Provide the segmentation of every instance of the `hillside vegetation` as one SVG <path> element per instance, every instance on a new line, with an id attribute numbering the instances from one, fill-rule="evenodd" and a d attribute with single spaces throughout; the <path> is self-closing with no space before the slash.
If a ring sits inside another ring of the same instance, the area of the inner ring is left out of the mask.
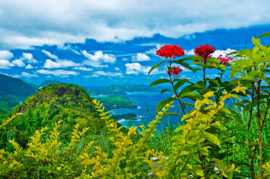
<path id="1" fill-rule="evenodd" d="M 28 84 L 20 79 L 10 77 L 6 75 L 0 74 L 0 82 L 1 80 L 0 87 L 0 109 L 9 110 L 13 110 L 11 109 L 20 103 L 18 102 L 20 102 L 24 101 L 27 97 L 37 92 L 38 89 L 37 88 L 33 86 Z"/>
<path id="2" fill-rule="evenodd" d="M 103 120 L 101 121 L 97 111 L 94 107 L 93 100 L 86 92 L 85 89 L 75 85 L 67 84 L 52 84 L 40 90 L 35 94 L 27 98 L 25 102 L 15 108 L 10 114 L 10 116 L 20 112 L 24 114 L 19 116 L 10 124 L 17 130 L 21 131 L 27 137 L 32 136 L 36 130 L 40 129 L 46 126 L 50 129 L 53 129 L 55 122 L 56 124 L 59 120 L 63 120 L 63 124 L 60 128 L 60 137 L 65 141 L 70 141 L 70 137 L 72 130 L 72 126 L 76 124 L 80 124 L 80 129 L 86 127 L 90 127 L 86 134 L 86 135 L 99 132 L 105 125 Z"/>

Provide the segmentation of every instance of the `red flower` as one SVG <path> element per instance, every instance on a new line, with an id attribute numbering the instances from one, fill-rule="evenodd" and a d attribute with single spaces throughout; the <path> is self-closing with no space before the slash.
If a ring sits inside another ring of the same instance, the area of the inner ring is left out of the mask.
<path id="1" fill-rule="evenodd" d="M 175 59 L 175 57 L 182 56 L 186 55 L 185 54 L 184 50 L 180 47 L 177 45 L 166 45 L 162 46 L 159 50 L 156 51 L 156 55 L 163 57 L 165 57 L 165 59 L 170 57 L 171 58 Z"/>
<path id="2" fill-rule="evenodd" d="M 180 74 L 183 70 L 182 69 L 178 67 L 174 67 L 173 71 L 175 75 L 176 75 Z"/>
<path id="3" fill-rule="evenodd" d="M 210 54 L 215 52 L 215 47 L 211 46 L 207 44 L 205 45 L 201 45 L 195 48 L 194 51 L 195 55 L 203 57 L 204 61 L 206 61 Z"/>
<path id="4" fill-rule="evenodd" d="M 178 76 L 183 70 L 181 68 L 173 66 L 175 67 L 171 70 L 167 70 L 167 72 L 171 77 L 171 75 L 175 75 Z"/>
<path id="5" fill-rule="evenodd" d="M 218 55 L 220 56 L 215 59 L 219 60 L 220 64 L 227 66 L 231 66 L 230 63 L 232 59 L 233 61 L 233 57 L 227 57 L 229 56 L 222 57 L 222 55 Z M 208 68 L 210 69 L 214 69 L 216 67 L 210 67 L 212 68 Z M 210 54 L 210 58 L 214 58 L 211 56 Z"/>

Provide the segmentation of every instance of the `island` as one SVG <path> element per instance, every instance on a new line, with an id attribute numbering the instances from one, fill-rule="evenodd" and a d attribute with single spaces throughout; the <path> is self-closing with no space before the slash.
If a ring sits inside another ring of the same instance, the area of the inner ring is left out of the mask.
<path id="1" fill-rule="evenodd" d="M 116 115 L 112 115 L 112 117 L 115 121 L 119 121 L 123 119 L 125 120 L 136 121 L 137 119 L 136 120 L 137 115 L 133 113 L 126 113 L 128 114 Z"/>
<path id="2" fill-rule="evenodd" d="M 105 108 L 105 112 L 112 110 L 119 109 L 132 109 L 137 108 L 137 106 L 133 104 L 135 103 L 127 98 L 123 97 L 122 97 L 111 95 L 108 96 L 104 98 L 97 98 L 96 97 L 97 101 L 101 101 L 99 102 L 104 104 L 103 105 Z"/>
<path id="3" fill-rule="evenodd" d="M 127 84 L 115 85 L 111 85 L 104 87 L 100 89 L 95 89 L 88 87 L 84 87 L 89 95 L 91 96 L 108 95 L 127 95 L 127 92 L 151 92 L 160 93 L 161 89 L 162 88 L 154 87 L 150 87 L 147 85 L 142 84 L 140 85 L 129 84 L 125 83 Z"/>

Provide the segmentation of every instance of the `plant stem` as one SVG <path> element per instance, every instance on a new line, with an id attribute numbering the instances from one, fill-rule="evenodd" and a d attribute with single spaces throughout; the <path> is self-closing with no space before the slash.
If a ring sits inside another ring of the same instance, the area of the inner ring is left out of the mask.
<path id="1" fill-rule="evenodd" d="M 251 165 L 249 166 L 251 174 L 252 179 L 255 179 L 254 163 L 254 162 L 255 161 L 251 160 Z M 250 130 L 251 124 L 251 122 L 253 109 L 252 107 L 250 110 L 250 114 L 249 118 L 250 116 L 248 123 L 248 130 Z M 249 149 L 250 157 L 252 154 L 252 152 L 251 139 L 249 134 L 248 137 Z M 253 82 L 252 89 L 252 97 L 251 95 L 252 99 L 252 104 L 254 100 L 254 89 L 255 91 L 254 87 L 254 83 Z"/>
<path id="2" fill-rule="evenodd" d="M 180 104 L 184 115 L 186 114 L 181 103 L 180 99 L 178 97 L 176 89 L 174 88 L 173 81 L 170 74 L 169 73 L 170 80 L 175 94 L 177 99 L 178 100 Z M 172 61 L 168 61 L 170 62 L 170 67 L 171 69 L 171 65 Z"/>

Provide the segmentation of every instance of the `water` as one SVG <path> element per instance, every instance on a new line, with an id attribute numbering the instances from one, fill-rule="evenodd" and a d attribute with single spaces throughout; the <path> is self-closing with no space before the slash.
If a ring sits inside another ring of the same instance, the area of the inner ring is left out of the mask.
<path id="1" fill-rule="evenodd" d="M 154 118 L 155 120 L 155 110 L 157 105 L 163 100 L 172 97 L 173 93 L 165 93 L 161 95 L 160 93 L 140 92 L 133 92 L 131 93 L 126 93 L 129 95 L 119 95 L 129 99 L 134 102 L 137 107 L 136 109 L 121 109 L 113 110 L 109 111 L 109 114 L 115 115 L 119 115 L 129 113 L 133 113 L 137 115 L 137 120 L 135 121 L 122 120 L 118 122 L 122 125 L 126 127 L 143 125 L 147 126 Z M 163 121 L 158 125 L 157 129 L 162 130 L 166 127 L 170 125 L 172 125 L 175 127 L 179 124 L 180 120 L 179 116 L 173 115 L 169 115 L 168 117 L 164 116 L 161 121 Z M 182 111 L 177 112 L 177 107 L 180 103 L 178 101 L 174 101 L 173 105 L 176 107 L 170 108 L 170 111 L 182 114 Z M 192 101 L 183 99 L 181 102 L 188 102 L 192 103 Z"/>

